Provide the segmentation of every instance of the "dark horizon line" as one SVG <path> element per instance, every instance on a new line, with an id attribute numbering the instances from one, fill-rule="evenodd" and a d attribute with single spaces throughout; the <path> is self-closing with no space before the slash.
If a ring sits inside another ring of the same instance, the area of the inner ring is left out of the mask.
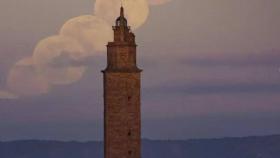
<path id="1" fill-rule="evenodd" d="M 261 135 L 243 136 L 228 136 L 222 137 L 204 138 L 198 138 L 180 139 L 161 139 L 143 138 L 140 140 L 145 141 L 163 141 L 172 142 L 176 142 L 180 141 L 180 142 L 184 141 L 188 141 L 205 140 L 215 140 L 232 139 L 245 139 L 256 138 L 273 137 L 280 137 L 280 134 L 271 134 L 269 135 Z M 50 142 L 67 143 L 103 143 L 103 141 L 101 140 L 90 140 L 86 141 L 76 140 L 65 140 L 41 139 L 20 139 L 16 140 L 12 140 L 2 141 L 0 139 L 0 143 L 5 143 L 22 142 L 33 142 L 31 141 L 40 142 Z"/>

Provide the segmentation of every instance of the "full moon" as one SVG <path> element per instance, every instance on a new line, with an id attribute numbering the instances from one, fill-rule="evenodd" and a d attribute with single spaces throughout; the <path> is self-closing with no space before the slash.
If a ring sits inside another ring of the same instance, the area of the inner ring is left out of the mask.
<path id="1" fill-rule="evenodd" d="M 123 6 L 125 10 L 125 15 L 128 20 L 128 22 L 132 29 L 134 30 L 138 28 L 145 23 L 149 14 L 149 8 L 147 0 L 127 0 L 123 1 Z M 114 22 L 116 18 L 120 15 L 120 11 L 121 1 L 119 0 L 96 0 L 94 11 L 95 15 L 104 19 L 111 25 L 114 25 Z"/>

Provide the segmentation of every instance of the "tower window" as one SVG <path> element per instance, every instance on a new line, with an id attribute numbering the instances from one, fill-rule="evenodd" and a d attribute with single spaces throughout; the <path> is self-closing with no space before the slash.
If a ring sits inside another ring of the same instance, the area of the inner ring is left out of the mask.
<path id="1" fill-rule="evenodd" d="M 131 136 L 132 135 L 130 130 L 128 133 L 128 136 Z"/>
<path id="2" fill-rule="evenodd" d="M 131 96 L 128 96 L 128 101 L 132 100 L 131 99 Z"/>
<path id="3" fill-rule="evenodd" d="M 128 155 L 132 155 L 132 151 L 130 149 L 128 152 Z"/>

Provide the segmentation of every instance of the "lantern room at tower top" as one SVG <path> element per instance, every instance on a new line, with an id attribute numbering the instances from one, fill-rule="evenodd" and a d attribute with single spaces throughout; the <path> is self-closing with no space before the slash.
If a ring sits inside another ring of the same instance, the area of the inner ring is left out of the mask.
<path id="1" fill-rule="evenodd" d="M 124 15 L 124 9 L 125 8 L 121 7 L 120 12 L 120 16 L 116 19 L 115 26 L 113 26 L 114 34 L 114 42 L 128 42 L 132 44 L 135 44 L 135 36 L 131 31 L 130 27 L 128 26 L 128 22 Z"/>

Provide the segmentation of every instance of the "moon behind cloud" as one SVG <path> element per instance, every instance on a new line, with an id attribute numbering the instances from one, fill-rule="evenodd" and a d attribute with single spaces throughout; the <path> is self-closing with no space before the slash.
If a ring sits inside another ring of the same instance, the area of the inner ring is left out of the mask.
<path id="1" fill-rule="evenodd" d="M 60 35 L 70 37 L 76 40 L 84 47 L 86 55 L 88 56 L 91 55 L 95 55 L 96 52 L 104 52 L 106 49 L 106 45 L 108 41 L 112 41 L 113 39 L 113 34 L 111 26 L 102 19 L 95 16 L 89 15 L 84 15 L 82 16 L 76 17 L 69 20 L 63 25 L 60 31 Z"/>

